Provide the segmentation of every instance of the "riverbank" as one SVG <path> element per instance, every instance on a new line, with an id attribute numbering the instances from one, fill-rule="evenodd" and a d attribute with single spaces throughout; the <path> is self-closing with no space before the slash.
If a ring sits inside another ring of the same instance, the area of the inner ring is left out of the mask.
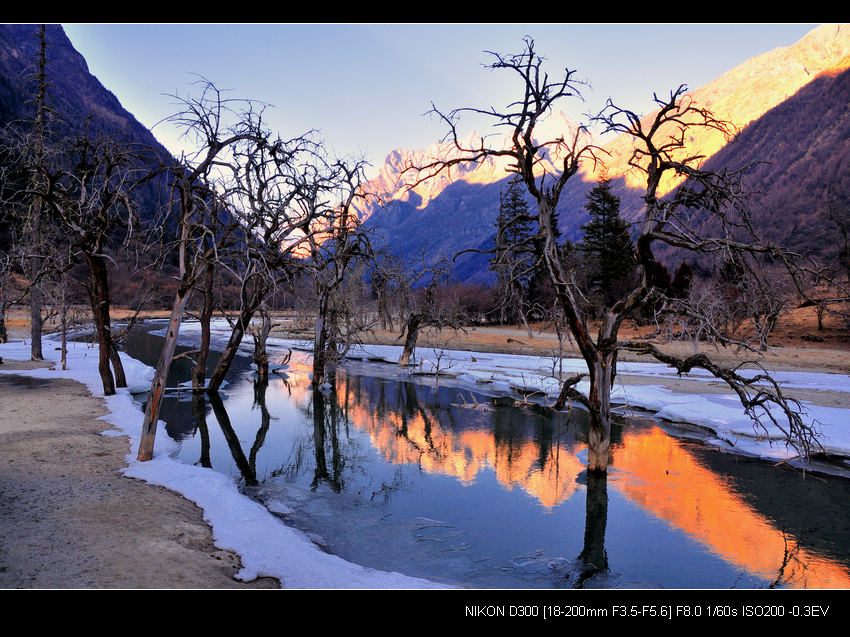
<path id="1" fill-rule="evenodd" d="M 440 588 L 431 582 L 361 567 L 324 552 L 307 536 L 285 525 L 263 506 L 243 496 L 230 478 L 199 466 L 185 465 L 170 457 L 174 447 L 160 422 L 153 461 L 142 463 L 135 460 L 143 414 L 126 388 L 111 397 L 100 397 L 97 349 L 83 343 L 70 343 L 67 371 L 59 369 L 55 344 L 48 336 L 43 343 L 48 365 L 25 362 L 29 349 L 23 339 L 0 345 L 0 453 L 0 588 L 190 588 L 194 589 L 227 588 Z M 129 382 L 138 386 L 152 370 L 122 354 Z"/>
<path id="2" fill-rule="evenodd" d="M 173 462 L 161 446 L 154 463 L 134 463 L 134 437 L 140 430 L 141 413 L 127 392 L 110 399 L 97 398 L 96 350 L 78 345 L 67 372 L 13 361 L 27 357 L 26 343 L 19 341 L 0 348 L 5 361 L 0 370 L 4 384 L 0 392 L 0 482 L 13 505 L 4 512 L 4 541 L 0 552 L 0 586 L 11 588 L 234 588 L 279 586 L 299 588 L 348 587 L 364 588 L 431 587 L 431 583 L 363 569 L 323 553 L 305 537 L 299 537 L 263 508 L 242 497 L 231 483 L 200 468 Z M 625 365 L 621 377 L 632 389 L 630 400 L 648 395 L 633 388 L 676 385 L 676 392 L 705 394 L 720 390 L 705 380 L 683 380 L 669 376 L 629 374 Z M 89 389 L 67 380 L 58 382 L 75 386 L 89 409 L 78 422 L 71 417 L 71 399 L 54 382 L 60 377 L 80 379 Z M 511 371 L 504 360 L 492 361 L 462 370 L 476 384 L 493 371 L 504 383 Z M 850 409 L 847 390 L 830 391 L 820 387 L 797 389 L 843 410 Z M 99 419 L 105 415 L 118 429 L 106 437 L 100 433 L 110 425 Z M 180 503 L 158 503 L 159 493 Z M 517 340 L 512 333 L 499 332 L 497 338 Z M 189 500 L 153 485 L 159 485 L 181 492 Z M 46 351 L 55 358 L 54 344 L 47 340 Z M 157 567 L 157 559 L 173 566 L 171 570 Z M 247 518 L 256 531 L 246 536 Z M 419 354 L 426 359 L 428 345 L 425 341 Z M 169 443 L 161 430 L 157 444 Z M 823 368 L 791 368 L 823 373 Z M 523 377 L 528 368 L 513 368 Z M 717 415 L 717 405 L 711 405 L 710 414 Z M 130 375 L 144 371 L 135 366 Z"/>
<path id="3" fill-rule="evenodd" d="M 0 376 L 0 588 L 55 589 L 100 588 L 204 588 L 225 589 L 279 588 L 279 581 L 268 577 L 246 582 L 234 579 L 242 567 L 238 555 L 216 547 L 202 510 L 176 493 L 121 475 L 130 442 L 101 420 L 108 413 L 102 399 L 92 396 L 83 384 L 69 379 L 40 379 L 7 372 L 16 368 L 22 371 L 44 367 L 5 361 Z"/>

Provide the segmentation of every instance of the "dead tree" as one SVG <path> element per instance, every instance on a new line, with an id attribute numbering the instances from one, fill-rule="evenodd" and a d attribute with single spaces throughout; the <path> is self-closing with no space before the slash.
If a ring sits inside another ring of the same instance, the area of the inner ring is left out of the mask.
<path id="1" fill-rule="evenodd" d="M 439 293 L 440 286 L 448 281 L 450 264 L 444 258 L 431 265 L 427 264 L 423 255 L 421 268 L 415 269 L 415 265 L 412 261 L 405 270 L 398 272 L 402 282 L 398 287 L 403 326 L 399 339 L 404 338 L 403 349 L 398 362 L 398 366 L 407 366 L 415 351 L 420 333 L 424 329 L 430 327 L 441 329 L 448 328 L 458 330 L 465 324 L 464 316 L 450 300 L 442 297 Z"/>
<path id="2" fill-rule="evenodd" d="M 445 114 L 433 108 L 448 127 L 447 138 L 456 149 L 453 157 L 414 167 L 417 183 L 467 162 L 479 162 L 489 158 L 506 158 L 538 206 L 536 214 L 530 215 L 538 227 L 540 257 L 587 369 L 590 386 L 588 396 L 574 389 L 583 374 L 564 381 L 559 404 L 569 397 L 589 409 L 588 470 L 600 473 L 607 471 L 611 431 L 611 395 L 619 351 L 627 350 L 653 356 L 683 372 L 700 366 L 727 382 L 739 396 L 746 411 L 758 424 L 767 420 L 781 426 L 771 406 L 779 408 L 789 442 L 806 454 L 813 446 L 813 431 L 803 423 L 798 405 L 784 396 L 776 384 L 754 385 L 735 372 L 715 365 L 704 354 L 679 361 L 647 343 L 618 340 L 623 321 L 644 306 L 656 302 L 667 293 L 657 276 L 661 268 L 653 252 L 653 242 L 662 242 L 676 248 L 703 253 L 736 252 L 753 258 L 768 256 L 792 269 L 790 255 L 770 245 L 755 242 L 740 189 L 740 174 L 716 174 L 695 168 L 701 158 L 684 152 L 689 129 L 704 127 L 726 130 L 728 126 L 691 102 L 684 86 L 672 92 L 668 99 L 655 98 L 659 109 L 643 121 L 638 115 L 610 104 L 598 118 L 607 131 L 631 136 L 636 146 L 629 165 L 646 175 L 645 203 L 634 250 L 641 281 L 606 308 L 594 339 L 588 314 L 580 302 L 580 294 L 561 261 L 552 218 L 565 186 L 584 161 L 598 161 L 598 149 L 584 142 L 581 129 L 568 138 L 537 140 L 538 123 L 548 114 L 555 103 L 565 98 L 580 97 L 580 85 L 569 68 L 561 78 L 553 81 L 543 69 L 543 59 L 535 53 L 533 40 L 526 38 L 524 52 L 514 55 L 491 54 L 495 58 L 489 68 L 508 71 L 520 79 L 519 99 L 503 110 L 464 108 Z M 464 145 L 458 132 L 457 117 L 466 114 L 483 116 L 508 132 L 509 141 L 505 147 L 490 147 L 482 140 L 473 146 Z M 695 210 L 710 216 L 723 231 L 716 237 L 700 236 L 690 227 Z M 664 199 L 660 194 L 661 179 L 682 175 L 689 180 Z M 551 159 L 557 160 L 556 169 L 547 168 Z M 761 380 L 770 378 L 765 372 L 759 375 Z M 734 231 L 744 229 L 746 238 Z"/>
<path id="3" fill-rule="evenodd" d="M 173 231 L 173 239 L 166 243 L 170 253 L 176 252 L 178 267 L 176 288 L 163 347 L 147 399 L 138 459 L 144 462 L 152 458 L 157 425 L 168 373 L 174 354 L 187 301 L 198 280 L 205 274 L 208 264 L 215 262 L 217 251 L 223 242 L 229 241 L 229 233 L 211 221 L 225 219 L 227 231 L 234 226 L 225 218 L 227 207 L 226 195 L 230 190 L 235 167 L 231 163 L 235 147 L 241 144 L 260 145 L 269 143 L 268 135 L 262 128 L 256 105 L 250 101 L 225 99 L 212 83 L 201 80 L 199 97 L 190 96 L 180 101 L 185 108 L 170 119 L 183 128 L 188 138 L 196 144 L 197 150 L 192 156 L 185 156 L 167 172 L 172 181 L 172 203 L 167 212 L 167 220 L 160 225 L 165 230 Z"/>
<path id="4" fill-rule="evenodd" d="M 111 329 L 108 263 L 110 259 L 108 248 L 113 236 L 122 236 L 126 242 L 133 239 L 136 222 L 132 195 L 135 188 L 151 175 L 141 167 L 142 150 L 107 139 L 92 138 L 84 132 L 64 146 L 63 160 L 53 169 L 43 165 L 41 182 L 46 186 L 34 194 L 45 203 L 45 210 L 61 229 L 73 255 L 85 262 L 88 270 L 87 290 L 99 346 L 99 371 L 105 395 L 113 395 L 117 387 L 127 387 L 126 378 Z"/>
<path id="5" fill-rule="evenodd" d="M 375 251 L 373 257 L 369 262 L 368 275 L 372 288 L 372 293 L 375 298 L 377 307 L 377 320 L 384 331 L 394 331 L 393 315 L 398 313 L 396 305 L 401 299 L 400 291 L 405 284 L 404 278 L 405 264 L 385 246 Z"/>
<path id="6" fill-rule="evenodd" d="M 21 272 L 27 280 L 26 291 L 30 308 L 30 354 L 33 361 L 43 361 L 42 342 L 42 329 L 44 318 L 42 314 L 42 286 L 48 264 L 47 254 L 53 246 L 48 235 L 49 225 L 44 217 L 44 202 L 34 193 L 44 188 L 39 169 L 52 160 L 49 149 L 51 110 L 48 104 L 48 88 L 45 25 L 39 25 L 39 45 L 33 64 L 33 71 L 26 77 L 32 87 L 31 92 L 32 114 L 22 121 L 7 123 L 0 131 L 2 138 L 0 145 L 0 189 L 4 215 L 16 235 L 16 255 L 22 262 Z"/>
<path id="7" fill-rule="evenodd" d="M 314 218 L 313 226 L 316 231 L 309 234 L 305 247 L 310 247 L 304 265 L 315 289 L 315 323 L 312 385 L 316 388 L 326 382 L 335 383 L 334 367 L 367 326 L 357 320 L 355 302 L 346 295 L 346 283 L 357 263 L 369 259 L 372 254 L 371 242 L 360 224 L 353 205 L 365 196 L 361 189 L 364 165 L 362 161 L 335 160 L 318 162 L 310 186 L 304 189 L 298 199 L 299 207 Z"/>
<path id="8" fill-rule="evenodd" d="M 276 139 L 272 142 L 238 149 L 234 156 L 234 175 L 236 188 L 230 197 L 229 213 L 240 224 L 239 239 L 221 262 L 240 285 L 240 304 L 238 316 L 231 324 L 231 335 L 210 379 L 208 391 L 218 391 L 254 316 L 283 283 L 290 280 L 298 266 L 296 257 L 307 255 L 316 237 L 326 232 L 328 208 L 302 204 L 321 182 L 322 144 L 309 134 L 287 141 Z"/>
<path id="9" fill-rule="evenodd" d="M 41 306 L 42 296 L 39 280 L 43 264 L 44 238 L 42 232 L 42 202 L 37 196 L 29 199 L 30 203 L 29 213 L 26 217 L 27 223 L 27 244 L 32 253 L 29 257 L 29 271 L 31 282 L 30 297 L 31 361 L 43 361 L 42 342 L 42 327 L 43 323 Z M 46 119 L 48 111 L 47 103 L 46 38 L 44 24 L 39 27 L 39 51 L 36 76 L 36 112 L 32 134 L 34 166 L 42 165 L 45 153 Z M 39 184 L 37 170 L 30 170 L 31 186 L 36 190 Z"/>

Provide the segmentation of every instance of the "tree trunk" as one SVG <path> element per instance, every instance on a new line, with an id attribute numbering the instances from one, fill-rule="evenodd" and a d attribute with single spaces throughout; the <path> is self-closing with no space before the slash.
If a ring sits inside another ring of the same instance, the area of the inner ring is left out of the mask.
<path id="1" fill-rule="evenodd" d="M 260 311 L 262 321 L 262 325 L 258 333 L 254 335 L 254 347 L 253 360 L 257 367 L 258 381 L 263 384 L 268 382 L 268 373 L 269 363 L 267 351 L 267 341 L 271 328 L 271 321 L 269 313 L 264 306 Z"/>
<path id="2" fill-rule="evenodd" d="M 398 365 L 402 367 L 408 365 L 410 359 L 415 349 L 418 338 L 419 331 L 421 323 L 421 316 L 414 314 L 408 320 L 406 327 L 406 337 L 403 351 L 399 360 Z"/>
<path id="3" fill-rule="evenodd" d="M 42 258 L 37 253 L 42 250 L 41 215 L 41 200 L 37 197 L 33 204 L 30 221 L 32 230 L 31 247 L 36 253 L 29 261 L 30 273 L 32 288 L 30 292 L 31 326 L 31 361 L 43 361 L 42 340 L 42 299 L 39 278 L 42 265 Z M 44 153 L 44 143 L 47 83 L 46 78 L 46 26 L 42 24 L 39 30 L 39 52 L 37 78 L 38 86 L 38 91 L 36 103 L 35 142 L 36 146 L 35 151 L 39 167 L 41 165 Z"/>
<path id="4" fill-rule="evenodd" d="M 40 266 L 38 258 L 32 258 L 31 275 L 33 278 L 33 286 L 30 291 L 31 327 L 30 333 L 31 339 L 31 361 L 43 361 L 42 340 L 42 304 L 40 287 L 40 283 L 35 281 L 38 275 L 38 270 Z"/>
<path id="5" fill-rule="evenodd" d="M 211 339 L 211 322 L 214 306 L 213 290 L 214 278 L 214 264 L 208 261 L 206 268 L 204 287 L 204 301 L 200 316 L 201 336 L 198 355 L 192 373 L 193 390 L 197 391 L 203 389 L 206 383 L 206 365 L 208 357 Z"/>
<path id="6" fill-rule="evenodd" d="M 0 300 L 0 344 L 5 344 L 8 340 L 8 336 L 5 319 L 6 311 L 6 306 L 4 302 Z"/>
<path id="7" fill-rule="evenodd" d="M 520 308 L 518 310 L 521 321 L 521 324 L 525 327 L 529 339 L 533 339 L 533 333 L 524 311 Z"/>
<path id="8" fill-rule="evenodd" d="M 590 388 L 588 398 L 590 405 L 590 423 L 588 437 L 588 472 L 600 474 L 606 473 L 609 461 L 609 450 L 611 434 L 611 416 L 610 395 L 613 384 L 614 369 L 615 363 L 613 354 L 605 354 L 600 353 L 596 360 L 588 363 L 590 370 Z"/>
<path id="9" fill-rule="evenodd" d="M 158 419 L 166 386 L 167 377 L 176 347 L 183 314 L 190 291 L 189 287 L 182 287 L 176 294 L 172 308 L 164 344 L 148 396 L 142 430 L 142 434 L 137 457 L 139 461 L 147 461 L 152 459 Z"/>
<path id="10" fill-rule="evenodd" d="M 86 258 L 89 268 L 89 284 L 88 288 L 92 313 L 98 340 L 99 352 L 98 368 L 102 383 L 105 396 L 115 395 L 116 391 L 115 381 L 110 366 L 113 345 L 110 330 L 109 303 L 109 294 L 105 260 L 101 257 L 86 254 Z"/>
<path id="11" fill-rule="evenodd" d="M 67 370 L 67 331 L 68 327 L 67 316 L 67 303 L 64 291 L 63 289 L 61 300 L 60 320 L 61 330 L 60 356 L 61 370 Z"/>
<path id="12" fill-rule="evenodd" d="M 217 392 L 221 386 L 236 354 L 246 331 L 253 317 L 254 311 L 254 306 L 252 303 L 241 311 L 238 319 L 232 328 L 230 337 L 226 346 L 210 378 L 208 389 L 209 392 Z"/>
<path id="13" fill-rule="evenodd" d="M 128 387 L 123 364 L 120 357 L 118 348 L 111 336 L 111 330 L 110 328 L 109 343 L 110 347 L 109 352 L 114 374 L 116 387 Z"/>

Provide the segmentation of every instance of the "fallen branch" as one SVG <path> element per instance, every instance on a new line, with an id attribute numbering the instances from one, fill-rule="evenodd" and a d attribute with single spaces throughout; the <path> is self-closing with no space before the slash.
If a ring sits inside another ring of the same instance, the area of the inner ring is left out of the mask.
<path id="1" fill-rule="evenodd" d="M 807 461 L 815 449 L 823 449 L 818 439 L 818 433 L 813 425 L 804 423 L 802 417 L 804 410 L 800 402 L 783 394 L 780 386 L 761 365 L 752 361 L 748 361 L 733 368 L 723 367 L 711 361 L 706 354 L 700 353 L 681 358 L 663 352 L 649 342 L 619 342 L 618 347 L 623 350 L 651 356 L 677 370 L 678 375 L 689 372 L 695 368 L 704 369 L 727 384 L 737 395 L 748 416 L 753 420 L 754 428 L 760 427 L 770 439 L 769 432 L 763 419 L 766 418 L 785 435 L 786 441 Z M 750 364 L 762 371 L 749 378 L 739 375 L 738 370 L 746 364 Z M 771 405 L 778 407 L 784 415 L 782 424 L 770 410 Z"/>
<path id="2" fill-rule="evenodd" d="M 586 407 L 590 409 L 590 404 L 587 398 L 575 389 L 575 385 L 587 375 L 583 373 L 579 373 L 565 380 L 562 385 L 558 398 L 552 408 L 559 411 L 563 409 L 567 399 L 575 400 Z"/>

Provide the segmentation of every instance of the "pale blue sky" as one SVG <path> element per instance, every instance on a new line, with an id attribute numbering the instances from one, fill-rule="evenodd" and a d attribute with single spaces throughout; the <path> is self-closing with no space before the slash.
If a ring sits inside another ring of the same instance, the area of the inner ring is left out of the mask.
<path id="1" fill-rule="evenodd" d="M 598 111 L 609 96 L 621 105 L 640 112 L 650 111 L 652 92 L 665 93 L 683 83 L 695 89 L 757 54 L 792 44 L 817 25 L 811 24 L 563 24 L 62 24 L 68 36 L 89 63 L 90 70 L 144 124 L 149 127 L 175 111 L 168 93 L 187 93 L 193 74 L 202 75 L 236 97 L 253 98 L 274 106 L 268 113 L 270 123 L 282 136 L 293 136 L 317 128 L 337 154 L 362 154 L 377 168 L 394 148 L 416 149 L 432 144 L 446 131 L 435 121 L 423 116 L 433 102 L 443 111 L 464 106 L 500 108 L 516 97 L 516 82 L 509 73 L 484 70 L 481 66 L 491 60 L 484 51 L 519 53 L 526 33 L 535 39 L 537 52 L 547 58 L 551 76 L 557 76 L 566 66 L 591 83 L 584 93 L 585 101 L 564 102 L 563 110 L 576 121 L 584 113 Z M 160 127 L 153 132 L 169 149 L 176 150 L 175 134 Z"/>

